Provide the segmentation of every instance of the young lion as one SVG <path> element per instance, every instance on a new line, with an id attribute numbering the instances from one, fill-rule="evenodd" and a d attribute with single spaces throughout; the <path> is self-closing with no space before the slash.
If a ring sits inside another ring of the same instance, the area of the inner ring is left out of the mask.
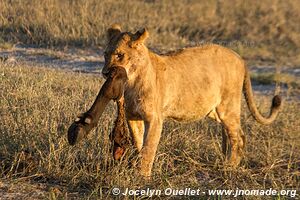
<path id="1" fill-rule="evenodd" d="M 149 34 L 145 29 L 133 33 L 127 32 L 122 32 L 119 25 L 115 25 L 108 30 L 108 44 L 105 50 L 105 65 L 102 71 L 105 78 L 108 74 L 111 68 L 115 66 L 123 67 L 127 73 L 128 79 L 124 91 L 126 115 L 135 144 L 141 155 L 141 165 L 140 173 L 145 177 L 150 177 L 152 167 L 162 130 L 163 121 L 168 117 L 180 121 L 193 121 L 208 116 L 221 123 L 224 127 L 223 136 L 223 152 L 227 155 L 229 164 L 235 167 L 239 164 L 245 144 L 245 136 L 240 126 L 241 96 L 243 90 L 249 108 L 254 118 L 261 124 L 269 124 L 275 120 L 281 106 L 281 99 L 278 95 L 274 96 L 269 117 L 263 117 L 257 109 L 254 102 L 249 73 L 241 57 L 231 50 L 217 45 L 205 45 L 198 47 L 184 49 L 180 51 L 162 55 L 156 54 L 148 49 L 144 43 Z"/>

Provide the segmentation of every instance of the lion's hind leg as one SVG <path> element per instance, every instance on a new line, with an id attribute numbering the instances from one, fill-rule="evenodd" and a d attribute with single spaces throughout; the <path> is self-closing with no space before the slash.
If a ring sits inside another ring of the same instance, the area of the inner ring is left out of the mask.
<path id="1" fill-rule="evenodd" d="M 230 165 L 234 166 L 238 166 L 242 158 L 245 145 L 245 136 L 242 130 L 239 125 L 231 125 L 225 124 L 226 122 L 223 124 L 222 137 L 222 149 L 225 156 Z"/>
<path id="2" fill-rule="evenodd" d="M 240 121 L 240 111 L 241 110 L 237 109 L 239 104 L 232 110 L 227 108 L 225 109 L 222 107 L 217 108 L 218 116 L 220 117 L 223 129 L 222 132 L 222 149 L 230 165 L 235 167 L 239 165 L 240 162 L 243 155 L 243 151 L 245 146 L 245 142 L 246 142 L 244 133 L 241 128 Z"/>

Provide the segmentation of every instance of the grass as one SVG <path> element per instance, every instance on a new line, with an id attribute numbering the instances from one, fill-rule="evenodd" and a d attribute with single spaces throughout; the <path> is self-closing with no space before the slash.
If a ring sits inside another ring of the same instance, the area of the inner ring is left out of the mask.
<path id="1" fill-rule="evenodd" d="M 139 28 L 147 27 L 150 32 L 149 45 L 154 48 L 166 50 L 199 44 L 205 42 L 219 43 L 235 50 L 249 61 L 279 63 L 291 66 L 299 66 L 300 60 L 299 52 L 300 46 L 300 31 L 298 26 L 300 19 L 300 6 L 298 2 L 292 0 L 282 1 L 278 0 L 254 1 L 224 1 L 184 0 L 180 1 L 170 0 L 163 1 L 147 0 L 120 1 L 106 0 L 99 1 L 95 0 L 79 0 L 75 1 L 45 0 L 41 4 L 39 0 L 0 0 L 0 43 L 17 43 L 34 44 L 40 46 L 54 47 L 67 46 L 104 46 L 106 29 L 113 23 L 120 23 L 125 30 L 135 31 Z"/>
<path id="2" fill-rule="evenodd" d="M 136 189 L 143 188 L 162 189 L 171 187 L 180 189 L 188 187 L 206 191 L 210 189 L 297 189 L 299 194 L 300 182 L 300 127 L 299 123 L 300 113 L 298 100 L 285 103 L 284 107 L 275 123 L 268 126 L 259 125 L 249 115 L 247 109 L 243 103 L 242 119 L 243 129 L 247 136 L 247 143 L 244 160 L 238 170 L 227 171 L 222 165 L 223 159 L 221 151 L 221 126 L 208 119 L 189 124 L 182 124 L 169 121 L 165 123 L 162 136 L 153 170 L 153 178 L 148 183 L 137 177 L 138 171 L 131 161 L 135 160 L 134 150 L 130 150 L 120 162 L 113 161 L 110 149 L 111 144 L 108 137 L 114 118 L 115 109 L 113 103 L 108 107 L 101 118 L 97 127 L 84 141 L 73 147 L 68 145 L 66 138 L 67 128 L 78 113 L 86 111 L 94 100 L 102 83 L 102 79 L 96 75 L 75 73 L 59 70 L 52 70 L 39 67 L 15 65 L 0 62 L 0 80 L 1 84 L 0 97 L 0 194 L 7 195 L 18 192 L 36 198 L 62 199 L 75 198 L 109 199 L 113 198 L 111 191 L 113 187 Z M 267 112 L 270 105 L 270 97 L 256 96 L 256 101 L 262 111 Z M 266 197 L 259 197 L 251 196 L 250 199 L 265 199 Z M 203 196 L 203 198 L 231 198 L 229 197 L 216 197 Z M 286 199 L 286 196 L 276 196 L 275 199 Z"/>
<path id="3" fill-rule="evenodd" d="M 278 83 L 287 85 L 288 87 L 292 87 L 296 89 L 298 88 L 299 90 L 300 86 L 300 81 L 298 77 L 297 79 L 297 76 L 291 74 L 283 73 L 278 74 L 270 73 L 252 73 L 251 75 L 251 79 L 257 82 L 257 83 L 266 85 L 273 84 L 277 82 Z"/>
<path id="4" fill-rule="evenodd" d="M 9 42 L 6 42 L 2 40 L 1 39 L 0 37 L 0 49 L 5 49 L 3 50 L 12 49 L 13 48 L 13 44 Z"/>

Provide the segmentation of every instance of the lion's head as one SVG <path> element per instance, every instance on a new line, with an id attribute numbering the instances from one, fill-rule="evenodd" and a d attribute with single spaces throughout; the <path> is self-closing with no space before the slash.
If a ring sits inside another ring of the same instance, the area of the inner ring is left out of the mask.
<path id="1" fill-rule="evenodd" d="M 111 68 L 115 66 L 123 67 L 126 71 L 129 78 L 137 70 L 142 66 L 146 66 L 149 59 L 147 59 L 148 54 L 147 53 L 148 49 L 144 44 L 145 40 L 147 39 L 149 34 L 146 29 L 142 29 L 134 33 L 126 32 L 122 32 L 119 25 L 114 25 L 107 30 L 107 37 L 108 41 L 107 46 L 105 49 L 104 55 L 105 59 L 105 64 L 102 73 L 106 78 Z"/>

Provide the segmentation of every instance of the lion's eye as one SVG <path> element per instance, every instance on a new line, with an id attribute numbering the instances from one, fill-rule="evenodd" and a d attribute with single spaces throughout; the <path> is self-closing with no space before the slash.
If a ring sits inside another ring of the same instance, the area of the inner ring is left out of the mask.
<path id="1" fill-rule="evenodd" d="M 121 60 L 124 56 L 124 54 L 123 54 L 120 53 L 116 54 L 117 59 Z"/>

